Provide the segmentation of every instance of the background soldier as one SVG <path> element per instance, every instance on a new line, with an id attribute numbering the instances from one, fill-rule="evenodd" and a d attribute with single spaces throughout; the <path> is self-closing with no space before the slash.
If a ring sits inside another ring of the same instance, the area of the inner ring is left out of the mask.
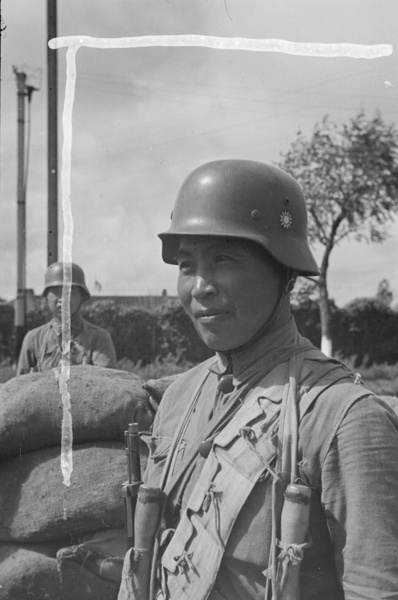
<path id="1" fill-rule="evenodd" d="M 44 371 L 56 366 L 60 363 L 62 352 L 62 326 L 61 322 L 62 312 L 62 300 L 64 265 L 61 261 L 50 265 L 45 274 L 45 287 L 42 295 L 46 297 L 48 307 L 52 314 L 52 321 L 27 333 L 22 344 L 17 371 L 17 376 L 32 371 Z M 72 282 L 70 303 L 71 333 L 70 359 L 71 365 L 88 364 L 105 367 L 115 367 L 116 361 L 116 355 L 113 343 L 109 332 L 90 323 L 83 319 L 80 310 L 82 305 L 90 296 L 85 280 L 84 271 L 76 264 L 72 263 Z"/>
<path id="2" fill-rule="evenodd" d="M 165 500 L 153 547 L 152 583 L 148 592 L 141 566 L 148 562 L 148 540 L 135 539 L 135 547 L 127 553 L 119 598 L 187 600 L 254 600 L 275 599 L 340 600 L 398 598 L 398 421 L 391 409 L 360 384 L 357 379 L 341 362 L 328 358 L 298 333 L 290 308 L 289 296 L 297 276 L 320 274 L 307 242 L 307 213 L 301 189 L 292 177 L 275 167 L 251 161 L 225 160 L 202 165 L 185 180 L 176 201 L 169 230 L 161 235 L 164 262 L 179 265 L 178 294 L 200 337 L 216 355 L 182 375 L 166 390 L 155 419 L 153 434 L 146 439 L 151 452 L 144 480 L 147 487 L 162 487 Z M 142 513 L 137 503 L 136 524 Z"/>

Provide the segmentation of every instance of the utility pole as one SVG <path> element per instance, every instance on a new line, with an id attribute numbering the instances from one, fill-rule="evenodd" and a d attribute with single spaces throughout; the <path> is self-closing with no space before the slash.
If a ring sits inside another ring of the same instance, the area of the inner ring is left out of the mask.
<path id="1" fill-rule="evenodd" d="M 28 159 L 26 151 L 25 134 L 25 115 L 26 97 L 30 106 L 31 98 L 34 90 L 39 89 L 27 83 L 27 74 L 13 66 L 13 70 L 17 80 L 17 136 L 18 140 L 17 151 L 18 158 L 17 175 L 17 296 L 15 304 L 14 318 L 14 322 L 16 333 L 16 345 L 15 350 L 16 358 L 18 358 L 25 333 L 26 301 L 26 204 L 27 170 Z M 29 119 L 29 133 L 30 131 L 30 117 Z"/>
<path id="2" fill-rule="evenodd" d="M 14 67 L 13 69 L 17 80 L 17 103 L 18 107 L 17 120 L 18 124 L 17 131 L 18 146 L 17 147 L 18 158 L 17 179 L 17 296 L 15 306 L 15 314 L 14 321 L 16 332 L 16 357 L 18 357 L 25 332 L 26 296 L 26 205 L 25 172 L 25 107 L 26 85 L 26 73 L 20 72 Z"/>
<path id="3" fill-rule="evenodd" d="M 58 153 L 57 130 L 57 51 L 51 50 L 47 43 L 48 92 L 48 200 L 47 259 L 47 266 L 58 260 Z M 48 40 L 57 37 L 56 0 L 47 0 L 47 16 Z"/>

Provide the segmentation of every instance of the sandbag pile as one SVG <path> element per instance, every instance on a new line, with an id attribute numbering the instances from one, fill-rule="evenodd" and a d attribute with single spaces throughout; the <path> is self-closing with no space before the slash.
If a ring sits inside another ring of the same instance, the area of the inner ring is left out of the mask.
<path id="1" fill-rule="evenodd" d="M 142 382 L 136 375 L 123 371 L 83 365 L 71 367 L 68 388 L 70 395 L 73 437 L 73 467 L 70 486 L 64 485 L 61 467 L 61 432 L 64 408 L 58 385 L 59 369 L 28 374 L 10 380 L 0 388 L 0 584 L 0 600 L 50 599 L 55 600 L 112 600 L 117 597 L 125 546 L 123 499 L 121 495 L 122 484 L 127 478 L 124 432 L 129 422 L 138 422 L 141 430 L 149 430 L 154 416 L 148 393 L 142 388 Z M 145 448 L 143 448 L 142 468 L 145 462 Z"/>
<path id="2" fill-rule="evenodd" d="M 143 388 L 147 391 L 149 395 L 149 400 L 152 408 L 156 414 L 156 412 L 163 396 L 168 387 L 181 375 L 179 373 L 156 379 L 151 379 L 143 384 Z"/>

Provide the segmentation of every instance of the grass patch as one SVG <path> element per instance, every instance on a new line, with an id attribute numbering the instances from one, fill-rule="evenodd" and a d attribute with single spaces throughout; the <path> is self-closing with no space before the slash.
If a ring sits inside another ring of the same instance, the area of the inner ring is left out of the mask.
<path id="1" fill-rule="evenodd" d="M 350 357 L 352 358 L 342 360 L 350 369 L 356 373 L 360 373 L 365 386 L 370 390 L 379 395 L 388 396 L 398 396 L 398 364 L 392 365 L 385 363 L 368 366 L 365 364 L 355 367 L 355 357 Z"/>
<path id="2" fill-rule="evenodd" d="M 398 364 L 394 365 L 390 365 L 386 363 L 380 364 L 374 364 L 370 366 L 362 365 L 355 367 L 355 356 L 342 361 L 353 371 L 360 374 L 366 388 L 381 396 L 398 396 Z M 153 362 L 143 365 L 142 361 L 134 362 L 126 358 L 120 359 L 116 365 L 118 369 L 134 373 L 144 381 L 155 379 L 184 372 L 194 366 L 193 362 L 179 360 L 170 355 L 164 359 L 156 358 Z M 12 365 L 0 365 L 0 383 L 4 383 L 10 379 L 16 376 L 16 369 Z"/>

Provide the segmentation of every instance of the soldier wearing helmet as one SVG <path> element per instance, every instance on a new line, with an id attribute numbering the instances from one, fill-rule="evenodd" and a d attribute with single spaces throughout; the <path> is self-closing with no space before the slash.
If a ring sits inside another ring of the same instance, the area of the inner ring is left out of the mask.
<path id="1" fill-rule="evenodd" d="M 247 160 L 224 160 L 204 164 L 189 175 L 179 191 L 168 230 L 161 234 L 163 261 L 178 265 L 178 294 L 200 337 L 216 354 L 211 358 L 178 377 L 162 398 L 150 436 L 143 436 L 150 451 L 144 482 L 146 492 L 159 487 L 164 500 L 153 540 L 138 533 L 154 527 L 152 521 L 140 522 L 151 511 L 137 502 L 135 546 L 126 554 L 119 600 L 265 600 L 333 600 L 395 597 L 398 589 L 398 421 L 396 415 L 362 384 L 344 364 L 329 358 L 299 334 L 290 310 L 289 296 L 297 276 L 320 274 L 307 240 L 307 212 L 301 189 L 290 175 L 273 166 Z"/>
<path id="2" fill-rule="evenodd" d="M 46 297 L 48 307 L 52 315 L 51 322 L 28 332 L 24 338 L 18 362 L 17 375 L 28 373 L 34 371 L 45 371 L 59 364 L 62 354 L 62 298 L 64 282 L 64 263 L 57 262 L 50 265 L 45 274 L 45 283 L 42 295 Z M 116 357 L 114 346 L 109 332 L 86 321 L 82 316 L 80 310 L 84 301 L 90 297 L 83 270 L 77 264 L 71 263 L 70 273 L 71 279 L 70 311 L 71 327 L 70 361 L 72 365 L 83 364 L 88 364 L 106 367 L 115 367 Z"/>

